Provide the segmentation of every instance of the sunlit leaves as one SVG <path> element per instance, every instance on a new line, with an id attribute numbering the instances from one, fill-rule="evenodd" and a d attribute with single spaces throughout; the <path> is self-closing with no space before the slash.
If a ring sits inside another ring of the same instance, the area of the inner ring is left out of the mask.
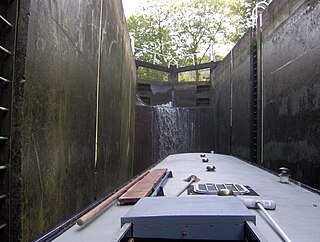
<path id="1" fill-rule="evenodd" d="M 157 64 L 165 65 L 178 63 L 181 66 L 190 65 L 210 61 L 211 52 L 214 51 L 216 56 L 222 58 L 221 46 L 235 44 L 246 31 L 248 27 L 247 23 L 252 9 L 259 0 L 181 0 L 177 1 L 159 0 L 146 0 L 141 10 L 127 20 L 129 30 L 135 38 L 136 57 L 142 60 Z"/>

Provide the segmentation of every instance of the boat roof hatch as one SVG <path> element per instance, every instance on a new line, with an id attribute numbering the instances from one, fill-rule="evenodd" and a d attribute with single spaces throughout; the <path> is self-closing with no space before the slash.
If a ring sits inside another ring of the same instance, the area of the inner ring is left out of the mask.
<path id="1" fill-rule="evenodd" d="M 243 241 L 245 238 L 245 229 L 247 222 L 254 226 L 257 217 L 248 210 L 238 197 L 199 196 L 189 196 L 187 197 L 158 197 L 152 198 L 150 197 L 141 199 L 126 215 L 121 218 L 121 225 L 132 223 L 131 237 L 137 239 L 176 239 L 199 240 L 232 240 Z"/>

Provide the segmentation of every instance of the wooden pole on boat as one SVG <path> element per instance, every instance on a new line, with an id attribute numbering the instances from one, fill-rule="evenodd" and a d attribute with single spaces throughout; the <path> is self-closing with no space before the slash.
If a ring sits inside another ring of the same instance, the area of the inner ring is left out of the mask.
<path id="1" fill-rule="evenodd" d="M 151 171 L 146 171 L 134 179 L 129 183 L 116 192 L 101 203 L 85 214 L 75 222 L 80 226 L 84 225 L 84 224 L 90 220 L 99 213 L 106 208 L 123 194 L 131 187 L 148 174 Z"/>
<path id="2" fill-rule="evenodd" d="M 200 180 L 196 175 L 192 175 L 190 176 L 183 181 L 185 181 L 189 183 L 182 189 L 181 189 L 177 195 L 177 197 L 179 197 L 191 184 Z"/>

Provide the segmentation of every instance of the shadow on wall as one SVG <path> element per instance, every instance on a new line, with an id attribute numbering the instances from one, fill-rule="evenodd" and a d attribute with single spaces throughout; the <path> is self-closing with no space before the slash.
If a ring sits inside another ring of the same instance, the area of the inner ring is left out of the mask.
<path id="1" fill-rule="evenodd" d="M 316 188 L 320 190 L 320 154 L 319 150 L 320 140 L 320 74 L 320 45 L 318 36 L 320 35 L 320 6 L 319 1 L 313 1 L 301 0 L 297 1 L 283 0 L 274 0 L 262 15 L 262 25 L 248 32 L 229 54 L 222 63 L 218 64 L 211 77 L 213 93 L 214 127 L 214 148 L 219 152 L 231 154 L 262 165 L 277 172 L 279 167 L 285 166 L 290 168 L 293 178 Z"/>

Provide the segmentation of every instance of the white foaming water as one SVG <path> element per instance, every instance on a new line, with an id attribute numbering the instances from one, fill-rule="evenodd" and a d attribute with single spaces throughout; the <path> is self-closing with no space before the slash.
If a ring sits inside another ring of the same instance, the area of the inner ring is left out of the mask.
<path id="1" fill-rule="evenodd" d="M 171 103 L 155 107 L 154 128 L 154 142 L 155 146 L 153 151 L 158 153 L 156 156 L 158 160 L 164 158 L 168 155 L 172 154 L 185 152 L 189 152 L 191 148 L 190 146 L 191 142 L 194 142 L 194 125 L 189 126 L 189 110 L 186 108 L 182 108 L 172 107 Z"/>

